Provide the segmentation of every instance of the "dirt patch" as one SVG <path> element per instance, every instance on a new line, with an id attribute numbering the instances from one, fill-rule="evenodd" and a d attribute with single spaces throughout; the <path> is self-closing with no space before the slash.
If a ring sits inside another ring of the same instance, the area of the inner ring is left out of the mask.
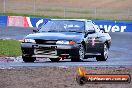
<path id="1" fill-rule="evenodd" d="M 36 7 L 48 7 L 46 6 L 51 7 L 69 7 L 73 8 L 71 7 L 75 8 L 73 7 L 78 8 L 116 8 L 121 9 L 128 8 L 132 8 L 132 2 L 131 0 L 8 0 L 7 2 L 6 0 L 6 5 L 12 8 L 18 6 L 16 7 L 21 8 L 22 11 L 24 7 L 25 8 L 26 5 L 27 9 L 33 8 L 34 2 L 35 1 Z M 0 0 L 0 2 L 2 2 L 4 1 L 2 0 Z M 2 6 L 2 4 L 4 3 L 1 3 L 1 8 Z M 19 7 L 21 6 L 23 5 L 23 7 Z M 7 11 L 7 8 L 6 9 Z"/>
<path id="2" fill-rule="evenodd" d="M 86 88 L 120 88 L 132 88 L 132 83 L 128 84 L 94 84 L 87 84 L 82 86 L 78 85 L 75 79 L 77 72 L 77 67 L 46 67 L 42 68 L 18 68 L 12 69 L 14 68 L 8 69 L 1 69 L 0 72 L 0 88 L 81 88 L 79 87 Z M 132 67 L 85 67 L 85 68 L 87 71 L 87 73 L 92 74 L 98 73 L 99 74 L 131 74 L 132 77 Z"/>

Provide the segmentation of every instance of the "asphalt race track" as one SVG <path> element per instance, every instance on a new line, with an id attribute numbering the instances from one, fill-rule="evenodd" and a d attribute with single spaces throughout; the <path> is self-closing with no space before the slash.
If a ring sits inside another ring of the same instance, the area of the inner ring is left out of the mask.
<path id="1" fill-rule="evenodd" d="M 94 67 L 99 66 L 109 66 L 107 67 L 116 66 L 132 66 L 132 33 L 128 33 L 124 32 L 125 33 L 117 32 L 119 33 L 115 32 L 117 33 L 110 33 L 110 34 L 112 38 L 112 45 L 110 49 L 109 56 L 108 60 L 105 62 L 98 62 L 94 59 L 96 58 L 90 58 L 86 60 L 83 62 L 70 62 L 70 60 L 66 60 L 62 61 L 62 59 L 60 62 L 56 63 L 51 62 L 49 59 L 40 58 L 39 60 L 39 57 L 35 63 L 25 63 L 21 61 L 17 62 L 0 62 L 0 67 L 35 67 L 52 66 L 96 66 Z M 30 28 L 26 29 L 27 28 L 10 27 L 6 28 L 7 27 L 0 27 L 1 32 L 0 33 L 0 39 L 23 39 L 23 37 L 30 33 L 32 33 L 32 30 Z"/>

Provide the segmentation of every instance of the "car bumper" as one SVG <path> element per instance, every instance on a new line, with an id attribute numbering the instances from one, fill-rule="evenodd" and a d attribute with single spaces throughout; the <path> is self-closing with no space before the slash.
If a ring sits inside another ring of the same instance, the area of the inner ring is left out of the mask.
<path id="1" fill-rule="evenodd" d="M 58 57 L 71 58 L 69 57 L 74 56 L 79 53 L 78 52 L 80 45 L 79 44 L 69 45 L 46 45 L 40 44 L 26 43 L 21 43 L 21 47 L 23 55 L 24 56 L 40 57 L 51 58 L 60 58 Z"/>

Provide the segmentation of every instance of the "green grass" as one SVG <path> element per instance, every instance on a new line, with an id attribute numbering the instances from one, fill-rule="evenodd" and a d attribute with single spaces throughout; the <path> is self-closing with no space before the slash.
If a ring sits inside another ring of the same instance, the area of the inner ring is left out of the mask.
<path id="1" fill-rule="evenodd" d="M 0 40 L 0 56 L 20 56 L 21 54 L 20 42 L 15 40 Z"/>
<path id="2" fill-rule="evenodd" d="M 100 18 L 86 17 L 67 17 L 57 16 L 53 16 L 39 15 L 28 14 L 16 13 L 0 13 L 0 15 L 11 16 L 23 16 L 36 17 L 47 18 L 51 18 L 62 19 L 66 18 L 64 19 L 78 19 L 76 18 L 81 19 L 95 20 L 110 20 L 123 21 L 132 21 L 132 19 L 124 19 L 122 20 L 109 18 Z"/>

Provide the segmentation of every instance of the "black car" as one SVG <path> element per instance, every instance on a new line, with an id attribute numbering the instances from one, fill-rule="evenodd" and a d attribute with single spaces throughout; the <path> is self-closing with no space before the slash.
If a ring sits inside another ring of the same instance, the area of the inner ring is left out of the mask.
<path id="1" fill-rule="evenodd" d="M 111 43 L 111 38 L 109 34 L 104 32 L 103 31 L 103 30 L 98 28 L 91 20 L 81 19 L 53 19 L 49 21 L 40 28 L 37 30 L 32 30 L 35 32 L 32 34 L 30 34 L 26 36 L 21 44 L 22 53 L 22 57 L 24 62 L 34 62 L 36 59 L 36 57 L 48 58 L 53 62 L 58 62 L 61 58 L 62 60 L 67 59 L 71 59 L 71 61 L 82 61 L 87 58 L 96 57 L 97 62 L 98 61 L 106 61 L 108 57 L 108 53 Z"/>

